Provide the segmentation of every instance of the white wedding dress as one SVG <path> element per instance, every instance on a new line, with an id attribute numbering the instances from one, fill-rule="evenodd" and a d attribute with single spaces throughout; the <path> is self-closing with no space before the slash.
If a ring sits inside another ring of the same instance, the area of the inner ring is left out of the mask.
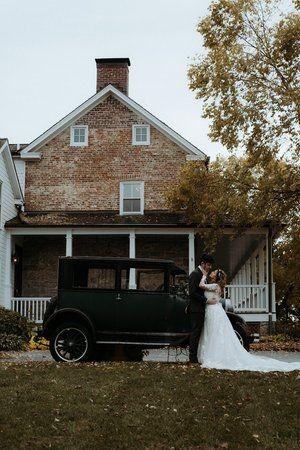
<path id="1" fill-rule="evenodd" d="M 234 370 L 242 370 L 268 372 L 273 371 L 286 371 L 300 370 L 300 362 L 290 363 L 286 363 L 275 359 L 258 356 L 251 354 L 244 349 L 237 337 L 221 303 L 206 305 L 204 326 L 199 342 L 198 353 L 198 359 L 204 368 L 208 368 Z M 216 284 L 209 284 L 205 285 L 212 290 L 204 292 L 207 299 L 217 298 L 220 302 L 220 287 Z"/>

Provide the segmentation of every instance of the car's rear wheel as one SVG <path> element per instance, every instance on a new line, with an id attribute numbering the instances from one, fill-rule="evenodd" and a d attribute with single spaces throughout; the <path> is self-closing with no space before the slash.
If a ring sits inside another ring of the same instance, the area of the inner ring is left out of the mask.
<path id="1" fill-rule="evenodd" d="M 56 361 L 65 362 L 83 362 L 89 360 L 93 351 L 93 343 L 92 336 L 89 330 L 82 325 L 77 323 L 66 323 L 61 324 L 55 329 L 50 338 L 50 351 L 52 356 Z"/>
<path id="2" fill-rule="evenodd" d="M 234 329 L 235 333 L 241 344 L 248 352 L 250 347 L 249 345 L 249 341 L 248 337 L 247 332 L 243 327 L 237 324 L 234 327 Z"/>

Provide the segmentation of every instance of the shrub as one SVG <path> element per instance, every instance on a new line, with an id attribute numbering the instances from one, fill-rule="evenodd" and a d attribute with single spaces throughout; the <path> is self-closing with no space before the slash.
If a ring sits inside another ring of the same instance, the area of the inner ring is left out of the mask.
<path id="1" fill-rule="evenodd" d="M 281 334 L 283 334 L 291 338 L 298 339 L 300 338 L 300 322 L 294 322 L 296 323 L 288 322 L 282 322 L 278 321 L 277 323 L 276 321 L 276 333 Z"/>
<path id="2" fill-rule="evenodd" d="M 24 343 L 23 339 L 19 336 L 12 334 L 1 333 L 0 336 L 0 351 L 2 351 L 21 350 L 23 348 L 24 344 Z"/>
<path id="3" fill-rule="evenodd" d="M 0 307 L 0 334 L 14 335 L 20 337 L 24 341 L 29 341 L 32 326 L 27 318 L 23 317 L 22 315 L 17 312 L 13 311 Z"/>

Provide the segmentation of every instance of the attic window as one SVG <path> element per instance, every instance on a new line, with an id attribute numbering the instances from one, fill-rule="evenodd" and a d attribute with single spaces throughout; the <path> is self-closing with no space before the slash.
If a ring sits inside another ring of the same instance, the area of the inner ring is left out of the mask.
<path id="1" fill-rule="evenodd" d="M 132 145 L 150 145 L 150 126 L 148 125 L 133 125 L 132 130 Z"/>
<path id="2" fill-rule="evenodd" d="M 88 126 L 84 125 L 79 125 L 77 126 L 72 126 L 71 128 L 70 145 L 73 146 L 87 146 L 88 144 Z"/>

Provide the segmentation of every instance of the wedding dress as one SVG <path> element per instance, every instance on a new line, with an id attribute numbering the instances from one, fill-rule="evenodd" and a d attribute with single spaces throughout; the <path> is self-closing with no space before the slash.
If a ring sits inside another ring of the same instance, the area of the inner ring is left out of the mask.
<path id="1" fill-rule="evenodd" d="M 206 305 L 204 325 L 200 339 L 198 349 L 198 359 L 204 368 L 208 368 L 234 370 L 242 370 L 268 372 L 273 371 L 286 371 L 300 370 L 300 362 L 291 363 L 287 363 L 270 358 L 263 357 L 251 354 L 244 349 L 237 337 L 221 303 Z M 220 301 L 220 296 L 221 292 L 218 284 L 208 284 L 205 286 L 211 290 L 205 292 L 205 296 L 208 300 L 214 298 Z"/>

